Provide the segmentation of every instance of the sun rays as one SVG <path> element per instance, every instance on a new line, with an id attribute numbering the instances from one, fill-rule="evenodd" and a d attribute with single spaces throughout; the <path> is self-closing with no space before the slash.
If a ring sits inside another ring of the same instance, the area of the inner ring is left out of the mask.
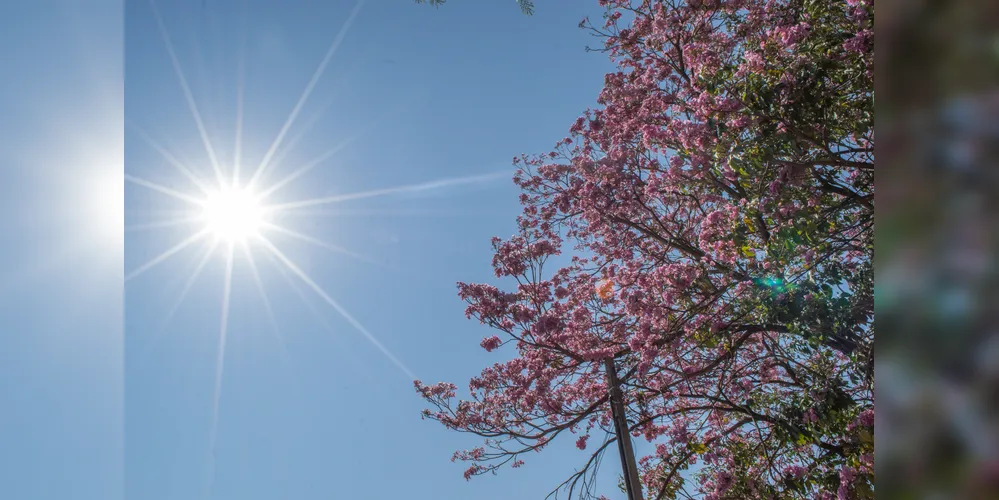
<path id="1" fill-rule="evenodd" d="M 502 172 L 441 179 L 427 182 L 321 197 L 269 203 L 268 199 L 279 190 L 291 191 L 295 184 L 353 142 L 365 129 L 360 130 L 304 164 L 289 166 L 283 163 L 288 151 L 295 146 L 304 131 L 285 141 L 365 2 L 360 0 L 352 9 L 269 147 L 252 170 L 244 163 L 244 112 L 245 54 L 241 53 L 238 60 L 238 82 L 235 91 L 236 107 L 233 161 L 229 165 L 218 156 L 219 148 L 213 143 L 163 18 L 154 0 L 150 0 L 150 7 L 161 39 L 211 169 L 210 175 L 201 175 L 195 166 L 187 163 L 129 121 L 128 126 L 171 167 L 166 170 L 182 177 L 187 188 L 164 184 L 142 176 L 126 173 L 125 179 L 128 183 L 181 203 L 187 209 L 171 212 L 171 218 L 125 226 L 126 232 L 149 232 L 159 230 L 186 231 L 173 245 L 125 274 L 125 282 L 134 280 L 200 243 L 204 248 L 161 326 L 153 335 L 153 340 L 160 337 L 212 259 L 221 260 L 224 270 L 212 399 L 208 491 L 212 485 L 227 342 L 233 293 L 241 290 L 233 285 L 234 268 L 247 265 L 265 310 L 279 340 L 283 342 L 255 254 L 263 255 L 289 279 L 296 279 L 318 297 L 410 380 L 417 377 L 386 345 L 270 238 L 279 235 L 308 247 L 329 251 L 332 255 L 378 265 L 376 260 L 315 236 L 299 232 L 276 222 L 281 214 L 301 215 L 302 208 L 319 208 L 355 200 L 409 193 L 417 193 L 491 181 L 508 174 Z"/>
<path id="2" fill-rule="evenodd" d="M 254 186 L 261 183 L 265 172 L 280 166 L 276 160 L 282 143 L 291 129 L 364 4 L 364 0 L 358 1 L 331 44 L 271 145 L 247 182 L 241 183 L 240 165 L 242 161 L 244 94 L 244 53 L 239 58 L 239 83 L 236 90 L 237 104 L 235 162 L 228 169 L 219 160 L 195 98 L 176 52 L 169 31 L 154 0 L 149 0 L 151 10 L 178 83 L 214 174 L 214 180 L 200 177 L 191 168 L 137 127 L 131 126 L 143 140 L 196 188 L 193 192 L 187 192 L 134 175 L 125 174 L 126 181 L 186 203 L 199 215 L 130 226 L 131 231 L 167 228 L 189 225 L 195 228 L 192 234 L 127 274 L 126 281 L 134 279 L 198 242 L 211 238 L 213 242 L 182 290 L 180 300 L 184 298 L 207 263 L 212 252 L 219 247 L 226 248 L 227 283 L 230 278 L 236 245 L 243 246 L 250 263 L 255 249 L 265 249 L 273 254 L 316 292 L 383 352 L 389 352 L 372 334 L 344 310 L 306 274 L 267 238 L 267 232 L 277 232 L 348 257 L 371 262 L 366 257 L 329 242 L 282 227 L 267 220 L 267 216 L 285 210 L 280 206 L 268 206 L 262 200 L 301 177 L 348 145 L 353 138 L 348 139 L 272 184 L 261 186 L 258 193 Z M 221 321 L 224 329 L 227 324 L 229 288 Z M 337 200 L 303 200 L 298 203 L 327 204 Z M 254 274 L 259 278 L 255 264 L 251 264 Z M 389 356 L 397 364 L 401 365 L 393 355 Z"/>

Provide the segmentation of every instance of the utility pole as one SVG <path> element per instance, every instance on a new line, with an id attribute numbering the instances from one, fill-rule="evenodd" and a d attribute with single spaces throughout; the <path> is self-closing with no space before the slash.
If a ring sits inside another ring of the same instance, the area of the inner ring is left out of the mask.
<path id="1" fill-rule="evenodd" d="M 620 383 L 613 358 L 608 358 L 605 363 L 612 415 L 619 447 L 625 484 L 629 500 L 642 500 L 642 490 L 627 420 Z"/>

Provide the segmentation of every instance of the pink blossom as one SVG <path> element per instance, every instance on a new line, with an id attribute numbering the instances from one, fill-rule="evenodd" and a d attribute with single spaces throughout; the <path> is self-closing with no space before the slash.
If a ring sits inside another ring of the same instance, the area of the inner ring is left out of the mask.
<path id="1" fill-rule="evenodd" d="M 496 335 L 483 339 L 480 345 L 487 351 L 491 352 L 492 351 L 500 346 L 502 342 L 500 338 Z"/>

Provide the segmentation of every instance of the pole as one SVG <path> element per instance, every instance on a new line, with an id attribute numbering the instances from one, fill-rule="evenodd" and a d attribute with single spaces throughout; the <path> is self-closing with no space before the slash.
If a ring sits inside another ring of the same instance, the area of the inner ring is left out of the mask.
<path id="1" fill-rule="evenodd" d="M 621 391 L 616 369 L 613 358 L 608 358 L 605 362 L 612 414 L 621 458 L 625 484 L 629 500 L 642 500 L 642 491 L 625 411 L 623 401 L 623 395 Z"/>

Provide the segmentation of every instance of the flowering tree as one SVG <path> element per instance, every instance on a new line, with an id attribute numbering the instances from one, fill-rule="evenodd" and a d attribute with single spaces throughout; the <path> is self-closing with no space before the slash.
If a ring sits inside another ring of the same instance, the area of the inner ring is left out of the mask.
<path id="1" fill-rule="evenodd" d="M 507 240 L 494 239 L 496 275 L 517 281 L 511 292 L 486 284 L 459 284 L 460 295 L 470 304 L 466 312 L 499 332 L 481 343 L 489 351 L 508 345 L 517 356 L 488 368 L 470 382 L 471 400 L 458 400 L 455 384 L 415 385 L 434 408 L 423 413 L 448 427 L 485 437 L 484 446 L 454 456 L 471 463 L 465 477 L 522 465 L 530 451 L 539 451 L 560 435 L 574 435 L 577 447 L 591 452 L 574 474 L 552 492 L 591 496 L 594 467 L 614 440 L 605 361 L 612 360 L 626 405 L 628 432 L 653 444 L 655 452 L 638 460 L 648 498 L 873 498 L 873 177 L 873 6 L 869 1 L 783 0 L 600 1 L 608 7 L 603 25 L 580 24 L 600 36 L 620 71 L 608 75 L 596 109 L 580 117 L 551 154 L 516 159 L 523 211 L 518 234 Z M 575 252 L 569 264 L 550 272 L 545 265 L 569 243 Z"/>

